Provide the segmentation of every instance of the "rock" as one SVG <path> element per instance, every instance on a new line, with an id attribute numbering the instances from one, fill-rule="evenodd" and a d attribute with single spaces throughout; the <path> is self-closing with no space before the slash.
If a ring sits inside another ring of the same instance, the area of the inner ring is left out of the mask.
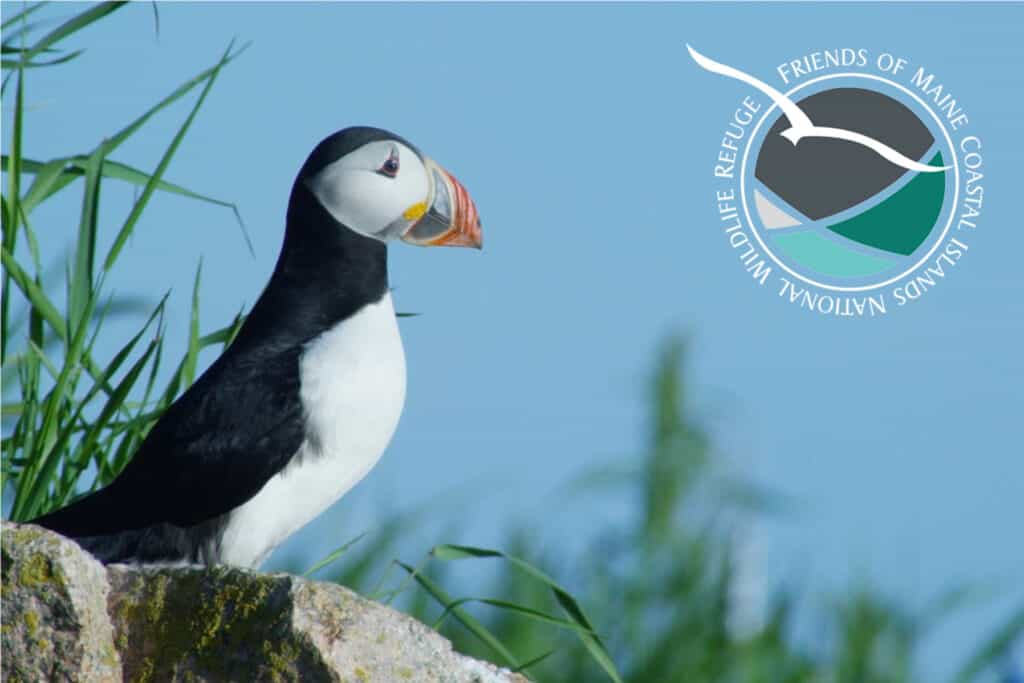
<path id="1" fill-rule="evenodd" d="M 269 575 L 225 567 L 138 567 L 122 565 L 103 566 L 71 542 L 43 529 L 3 523 L 3 681 L 123 681 L 128 682 L 201 681 L 278 681 L 374 683 L 378 682 L 527 683 L 525 677 L 455 653 L 447 639 L 413 619 L 337 585 L 315 582 L 285 574 Z"/>
<path id="2" fill-rule="evenodd" d="M 113 641 L 113 628 L 107 614 L 108 586 L 105 567 L 70 541 L 38 527 L 13 525 L 4 522 L 2 530 L 2 581 L 0 588 L 2 603 L 2 678 L 5 683 L 46 681 L 76 683 L 80 681 L 121 681 L 121 663 Z"/>

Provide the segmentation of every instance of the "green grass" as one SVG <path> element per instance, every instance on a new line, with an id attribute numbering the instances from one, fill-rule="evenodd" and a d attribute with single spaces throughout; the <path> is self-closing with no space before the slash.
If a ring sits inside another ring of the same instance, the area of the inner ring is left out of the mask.
<path id="1" fill-rule="evenodd" d="M 610 465 L 585 474 L 564 495 L 630 496 L 637 501 L 635 517 L 619 526 L 595 517 L 593 538 L 580 539 L 576 552 L 560 547 L 545 554 L 531 528 L 514 531 L 503 545 L 506 551 L 442 544 L 412 563 L 394 559 L 419 524 L 450 513 L 440 503 L 396 514 L 373 533 L 358 534 L 306 571 L 400 606 L 448 635 L 460 650 L 524 672 L 538 681 L 786 681 L 872 683 L 922 680 L 913 666 L 925 636 L 957 609 L 975 599 L 977 591 L 959 587 L 916 610 L 862 585 L 817 605 L 791 591 L 774 591 L 761 618 L 743 624 L 735 591 L 744 525 L 785 506 L 785 500 L 724 474 L 721 459 L 703 428 L 689 417 L 683 344 L 672 340 L 659 355 L 651 384 L 649 436 L 625 469 Z M 125 247 L 157 191 L 238 213 L 234 205 L 163 177 L 217 79 L 241 52 L 232 44 L 204 70 L 188 78 L 149 109 L 97 132 L 95 147 L 52 159 L 36 159 L 22 145 L 33 69 L 59 68 L 79 57 L 90 26 L 125 7 L 117 2 L 82 9 L 47 31 L 37 22 L 39 5 L 17 6 L 3 21 L 3 100 L 11 119 L 3 159 L 2 309 L 0 313 L 0 355 L 3 383 L 3 434 L 0 490 L 10 519 L 24 520 L 63 505 L 81 493 L 105 485 L 121 470 L 165 408 L 195 379 L 203 349 L 227 347 L 243 320 L 241 313 L 214 331 L 200 330 L 201 271 L 197 263 L 188 330 L 166 331 L 163 322 L 166 294 L 140 311 L 139 301 L 109 295 L 103 287 L 109 273 L 132 254 Z M 64 269 L 45 269 L 33 216 L 40 207 L 67 193 L 80 193 L 80 210 Z M 1024 631 L 1024 609 L 1018 609 L 1003 625 L 979 641 L 951 683 L 993 680 L 995 668 Z M 192 103 L 154 168 L 138 169 L 117 160 L 118 149 L 134 136 L 151 135 L 148 123 L 179 101 Z M 470 562 L 492 579 L 485 594 L 465 595 L 452 567 Z M 111 216 L 103 199 L 112 184 L 135 186 L 137 193 L 127 216 Z M 125 339 L 111 340 L 105 323 L 115 317 L 137 320 L 136 331 Z M 187 336 L 182 357 L 169 358 L 164 350 L 167 333 Z M 818 637 L 809 644 L 795 637 L 796 623 L 819 623 Z M 119 349 L 102 357 L 98 348 Z"/>
<path id="2" fill-rule="evenodd" d="M 101 139 L 92 150 L 41 161 L 26 155 L 22 145 L 26 87 L 32 67 L 64 65 L 82 51 L 59 52 L 61 44 L 124 6 L 120 3 L 106 3 L 83 11 L 36 39 L 29 18 L 39 6 L 33 4 L 4 22 L 5 107 L 14 88 L 9 151 L 1 158 L 6 181 L 2 209 L 3 296 L 0 323 L 4 421 L 2 485 L 12 520 L 24 520 L 67 503 L 77 493 L 106 484 L 119 472 L 165 407 L 194 379 L 199 351 L 209 346 L 228 344 L 241 322 L 241 315 L 219 330 L 203 335 L 198 328 L 198 270 L 186 353 L 170 377 L 159 384 L 165 334 L 161 321 L 166 298 L 159 300 L 142 320 L 137 331 L 111 358 L 97 359 L 95 350 L 105 319 L 125 301 L 107 295 L 102 286 L 155 192 L 166 192 L 233 209 L 231 204 L 205 196 L 163 179 L 166 169 L 222 69 L 240 54 L 230 45 L 211 67 L 192 77 L 151 108 Z M 33 213 L 62 192 L 81 191 L 81 206 L 72 251 L 60 283 L 42 268 Z M 172 104 L 185 97 L 194 97 L 190 112 L 169 142 L 156 168 L 148 171 L 134 168 L 111 158 L 128 139 L 146 132 L 145 124 Z M 140 189 L 127 216 L 120 220 L 101 213 L 103 190 L 109 182 L 128 183 Z M 106 253 L 97 252 L 101 230 L 117 229 Z M 57 304 L 53 289 L 64 288 L 64 306 Z M 37 60 L 42 55 L 60 55 L 42 63 Z M 80 481 L 88 471 L 92 481 Z"/>

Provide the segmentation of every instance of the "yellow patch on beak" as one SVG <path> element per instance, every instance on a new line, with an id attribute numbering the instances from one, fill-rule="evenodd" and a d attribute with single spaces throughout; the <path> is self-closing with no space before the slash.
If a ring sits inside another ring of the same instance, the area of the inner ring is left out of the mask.
<path id="1" fill-rule="evenodd" d="M 403 212 L 403 218 L 408 221 L 415 221 L 422 217 L 427 212 L 427 206 L 425 202 L 420 202 L 411 206 Z"/>

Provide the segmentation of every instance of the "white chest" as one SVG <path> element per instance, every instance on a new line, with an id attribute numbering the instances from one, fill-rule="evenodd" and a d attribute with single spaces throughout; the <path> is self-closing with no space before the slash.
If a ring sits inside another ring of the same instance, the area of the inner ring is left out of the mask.
<path id="1" fill-rule="evenodd" d="M 379 302 L 368 306 L 309 343 L 300 360 L 300 395 L 306 422 L 306 439 L 288 465 L 262 488 L 258 494 L 228 515 L 226 524 L 207 561 L 256 568 L 275 547 L 330 506 L 367 474 L 383 453 L 396 428 L 404 403 L 406 383 L 405 360 L 390 294 L 386 294 Z"/>

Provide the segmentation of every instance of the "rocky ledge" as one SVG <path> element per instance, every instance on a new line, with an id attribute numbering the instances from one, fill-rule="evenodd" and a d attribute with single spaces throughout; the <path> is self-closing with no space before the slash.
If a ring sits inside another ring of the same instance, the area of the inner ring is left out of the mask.
<path id="1" fill-rule="evenodd" d="M 455 653 L 447 640 L 418 621 L 339 586 L 281 574 L 269 575 L 229 568 L 104 566 L 69 540 L 36 526 L 2 523 L 2 680 L 6 683 L 66 682 L 278 681 L 374 683 L 378 682 L 527 683 L 522 676 Z"/>

